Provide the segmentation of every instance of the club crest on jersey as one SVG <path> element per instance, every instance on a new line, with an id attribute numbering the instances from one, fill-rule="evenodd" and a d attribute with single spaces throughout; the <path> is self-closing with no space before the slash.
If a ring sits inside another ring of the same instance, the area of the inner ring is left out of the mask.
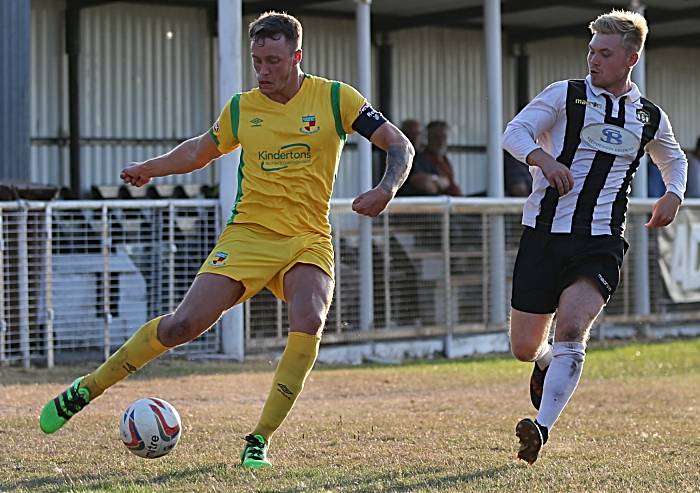
<path id="1" fill-rule="evenodd" d="M 641 109 L 637 109 L 636 112 L 636 119 L 644 125 L 648 124 L 650 120 L 650 114 L 647 110 Z"/>
<path id="2" fill-rule="evenodd" d="M 309 115 L 307 116 L 302 116 L 303 127 L 299 129 L 302 133 L 311 134 L 318 132 L 321 128 L 316 126 L 316 119 L 315 115 Z"/>
<path id="3" fill-rule="evenodd" d="M 224 252 L 217 252 L 214 257 L 209 263 L 208 261 L 208 265 L 216 267 L 218 267 L 226 265 L 225 259 L 226 260 L 228 256 L 228 254 Z"/>
<path id="4" fill-rule="evenodd" d="M 640 139 L 634 133 L 627 129 L 615 125 L 603 123 L 597 123 L 584 126 L 580 133 L 581 141 L 594 149 L 618 156 L 626 156 L 636 154 L 640 147 L 641 143 Z"/>

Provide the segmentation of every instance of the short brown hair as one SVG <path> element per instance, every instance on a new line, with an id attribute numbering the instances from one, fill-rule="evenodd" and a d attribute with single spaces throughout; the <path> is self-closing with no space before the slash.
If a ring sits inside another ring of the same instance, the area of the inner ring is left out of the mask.
<path id="1" fill-rule="evenodd" d="M 613 9 L 611 12 L 601 15 L 588 26 L 592 33 L 609 34 L 621 34 L 622 38 L 621 42 L 627 53 L 640 52 L 643 48 L 648 31 L 646 19 L 640 14 L 635 12 Z"/>
<path id="2" fill-rule="evenodd" d="M 284 36 L 292 49 L 292 52 L 301 49 L 302 41 L 302 27 L 299 21 L 295 17 L 285 13 L 279 13 L 274 11 L 270 11 L 262 14 L 249 25 L 249 34 L 251 42 L 257 42 L 264 39 L 280 39 L 280 36 Z"/>
<path id="3" fill-rule="evenodd" d="M 434 131 L 445 131 L 449 132 L 450 128 L 449 124 L 447 122 L 443 121 L 432 121 L 427 125 L 427 129 L 428 133 L 430 133 Z"/>

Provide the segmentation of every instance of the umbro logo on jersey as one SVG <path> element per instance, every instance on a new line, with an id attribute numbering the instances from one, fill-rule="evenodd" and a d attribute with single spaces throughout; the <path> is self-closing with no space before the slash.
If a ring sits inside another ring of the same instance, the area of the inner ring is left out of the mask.
<path id="1" fill-rule="evenodd" d="M 315 115 L 311 115 L 302 117 L 303 127 L 299 129 L 302 133 L 311 134 L 318 132 L 321 128 L 316 126 L 316 119 Z"/>
<path id="2" fill-rule="evenodd" d="M 602 109 L 602 104 L 581 99 L 576 99 L 575 102 L 577 104 L 595 107 L 596 108 Z"/>
<path id="3" fill-rule="evenodd" d="M 258 118 L 254 118 L 254 119 L 250 121 L 252 125 L 250 126 L 253 127 L 261 127 L 263 122 L 263 120 Z"/>
<path id="4" fill-rule="evenodd" d="M 636 119 L 644 125 L 648 124 L 650 121 L 650 114 L 647 110 L 641 109 L 637 109 L 636 112 Z"/>

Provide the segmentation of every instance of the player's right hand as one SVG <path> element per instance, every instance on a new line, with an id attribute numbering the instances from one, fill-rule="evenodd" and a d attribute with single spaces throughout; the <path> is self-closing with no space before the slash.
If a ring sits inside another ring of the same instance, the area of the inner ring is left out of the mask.
<path id="1" fill-rule="evenodd" d="M 649 222 L 644 225 L 648 228 L 657 228 L 666 226 L 672 222 L 678 213 L 681 202 L 680 198 L 672 192 L 666 192 L 666 194 L 657 200 L 653 207 L 652 216 Z"/>
<path id="2" fill-rule="evenodd" d="M 355 199 L 352 204 L 352 210 L 362 215 L 370 217 L 376 217 L 384 211 L 393 197 L 392 194 L 380 186 L 379 186 L 362 194 Z"/>
<path id="3" fill-rule="evenodd" d="M 149 183 L 153 179 L 145 172 L 145 167 L 143 163 L 134 162 L 130 164 L 125 168 L 124 168 L 120 174 L 120 178 L 124 181 L 125 184 L 130 184 L 136 187 L 140 187 Z"/>
<path id="4" fill-rule="evenodd" d="M 541 165 L 540 168 L 547 179 L 551 187 L 558 189 L 560 197 L 573 190 L 574 180 L 570 169 L 563 164 L 553 159 L 545 164 Z"/>
<path id="5" fill-rule="evenodd" d="M 545 177 L 548 181 L 550 186 L 558 189 L 559 195 L 563 196 L 573 189 L 574 185 L 574 181 L 573 176 L 569 168 L 557 160 L 541 148 L 537 148 L 527 156 L 526 161 L 530 166 L 536 166 L 540 168 Z"/>

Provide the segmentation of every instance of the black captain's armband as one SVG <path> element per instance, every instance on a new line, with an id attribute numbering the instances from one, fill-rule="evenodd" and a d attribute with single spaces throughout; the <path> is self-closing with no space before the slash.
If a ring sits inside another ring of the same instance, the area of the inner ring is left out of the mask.
<path id="1" fill-rule="evenodd" d="M 373 109 L 370 103 L 365 101 L 359 112 L 358 116 L 352 125 L 353 130 L 354 130 L 364 137 L 369 140 L 375 131 L 383 124 L 388 121 L 380 112 Z"/>

